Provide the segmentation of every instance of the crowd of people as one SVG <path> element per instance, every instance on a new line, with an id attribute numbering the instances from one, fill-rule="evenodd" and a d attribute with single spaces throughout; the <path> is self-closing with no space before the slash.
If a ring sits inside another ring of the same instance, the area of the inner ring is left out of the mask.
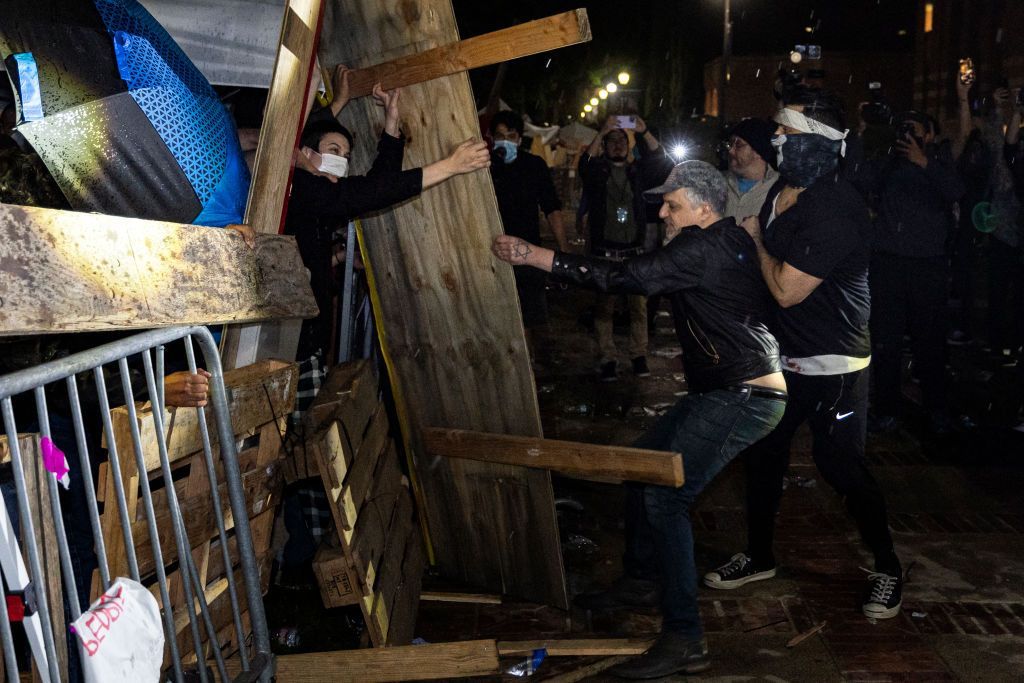
<path id="1" fill-rule="evenodd" d="M 697 603 L 698 584 L 689 514 L 700 492 L 732 459 L 740 457 L 746 470 L 747 547 L 702 577 L 706 588 L 729 590 L 776 576 L 773 538 L 793 436 L 802 424 L 810 425 L 813 459 L 824 480 L 839 494 L 875 561 L 863 595 L 862 612 L 869 619 L 889 619 L 900 613 L 904 576 L 889 527 L 885 498 L 864 459 L 868 431 L 885 432 L 899 427 L 905 336 L 909 336 L 930 430 L 939 435 L 950 429 L 945 371 L 946 345 L 965 340 L 968 316 L 953 329 L 947 300 L 954 283 L 962 300 L 972 297 L 978 236 L 992 232 L 988 253 L 990 345 L 997 358 L 1011 365 L 1022 352 L 1022 197 L 1024 185 L 1020 131 L 1023 101 L 1004 89 L 996 93 L 986 119 L 971 117 L 968 82 L 958 81 L 962 123 L 958 141 L 941 142 L 937 121 L 923 112 L 907 111 L 872 125 L 862 118 L 851 135 L 845 105 L 830 91 L 800 83 L 785 87 L 773 119 L 745 119 L 728 131 L 728 167 L 721 171 L 705 161 L 684 161 L 665 173 L 667 155 L 639 116 L 632 151 L 620 117 L 611 117 L 579 163 L 591 243 L 587 255 L 547 249 L 509 225 L 492 247 L 497 258 L 599 292 L 597 318 L 611 314 L 601 306 L 611 294 L 627 294 L 632 318 L 629 353 L 637 377 L 646 374 L 646 338 L 636 333 L 645 297 L 663 295 L 670 300 L 689 392 L 634 444 L 639 447 L 682 452 L 687 479 L 682 487 L 628 485 L 625 509 L 626 550 L 622 577 L 606 590 L 577 597 L 577 604 L 590 609 L 662 606 L 662 635 L 645 655 L 610 670 L 619 677 L 641 679 L 702 671 L 710 666 Z M 599 373 L 604 382 L 616 379 L 616 353 L 599 327 Z M 644 248 L 644 228 L 655 214 L 664 224 L 663 247 Z M 951 263 L 968 272 L 955 281 Z"/>
<path id="2" fill-rule="evenodd" d="M 874 559 L 861 606 L 867 618 L 894 618 L 902 604 L 903 570 L 889 530 L 886 502 L 863 456 L 868 431 L 889 431 L 900 426 L 904 337 L 909 336 L 931 430 L 940 434 L 951 428 L 945 373 L 946 346 L 971 337 L 979 238 L 987 232 L 988 344 L 1001 363 L 1016 363 L 1024 344 L 1024 149 L 1019 136 L 1024 107 L 1018 94 L 1001 88 L 980 119 L 970 111 L 970 83 L 960 82 L 961 125 L 952 141 L 943 141 L 937 121 L 926 113 L 907 111 L 879 124 L 860 119 L 850 134 L 847 107 L 830 91 L 800 83 L 788 86 L 771 118 L 747 118 L 728 129 L 726 167 L 695 160 L 674 164 L 642 116 L 610 116 L 579 160 L 581 223 L 587 227 L 586 253 L 575 253 L 564 222 L 563 207 L 545 162 L 523 149 L 523 116 L 502 111 L 487 122 L 486 142 L 469 139 L 448 156 L 422 168 L 404 169 L 399 90 L 373 89 L 384 118 L 376 156 L 365 175 L 349 174 L 355 136 L 336 119 L 348 101 L 348 69 L 339 66 L 334 75 L 334 102 L 310 116 L 301 137 L 284 232 L 295 236 L 321 314 L 303 323 L 296 359 L 302 371 L 299 413 L 313 397 L 330 364 L 343 226 L 351 219 L 392 206 L 456 176 L 490 169 L 505 231 L 492 245 L 496 258 L 511 264 L 532 357 L 548 350 L 546 290 L 547 277 L 596 291 L 595 320 L 598 377 L 608 383 L 621 377 L 612 323 L 618 295 L 625 295 L 631 320 L 626 358 L 635 378 L 648 376 L 648 298 L 663 297 L 671 306 L 689 390 L 635 445 L 683 453 L 686 477 L 683 487 L 627 485 L 623 577 L 605 591 L 578 597 L 579 604 L 590 609 L 661 604 L 664 632 L 648 654 L 612 669 L 626 679 L 704 671 L 710 664 L 698 608 L 698 585 L 724 591 L 776 576 L 773 537 L 793 435 L 806 422 L 813 436 L 812 457 L 822 476 L 840 495 Z M 695 564 L 690 513 L 701 491 L 735 458 L 742 459 L 747 477 L 747 547 L 701 577 Z M 4 202 L 63 207 L 61 196 L 36 158 L 0 140 L 0 191 Z M 168 405 L 204 405 L 208 374 L 175 373 L 167 378 Z M 11 370 L 55 357 L 46 339 L 6 342 L 0 370 Z M 286 503 L 292 559 L 303 563 L 313 555 L 300 497 Z M 87 530 L 81 530 L 83 564 L 96 565 Z M 541 216 L 549 225 L 557 250 L 541 247 Z M 961 303 L 957 316 L 950 316 L 950 288 Z M 246 226 L 231 226 L 252 240 Z"/>

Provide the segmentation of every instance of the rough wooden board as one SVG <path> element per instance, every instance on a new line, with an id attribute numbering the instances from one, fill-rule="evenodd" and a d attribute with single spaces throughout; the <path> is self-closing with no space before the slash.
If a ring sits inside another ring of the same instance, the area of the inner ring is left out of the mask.
<path id="1" fill-rule="evenodd" d="M 377 285 L 381 309 L 375 312 L 393 369 L 392 383 L 408 411 L 414 452 L 419 453 L 418 432 L 425 425 L 539 436 L 541 431 L 535 391 L 511 268 L 494 260 L 488 248 L 502 230 L 490 177 L 485 171 L 450 180 L 415 199 L 363 221 L 364 254 Z M 430 531 L 442 573 L 464 583 L 568 607 L 549 472 L 475 462 L 431 461 L 421 456 L 416 465 L 423 485 Z M 321 62 L 358 68 L 458 40 L 450 1 L 333 0 L 326 5 Z M 479 135 L 476 108 L 465 72 L 403 89 L 402 126 L 408 137 L 406 167 L 421 166 L 447 155 L 460 141 Z M 368 132 L 356 138 L 353 173 L 364 172 L 374 157 L 381 114 L 365 97 L 350 104 L 342 115 L 350 129 Z M 511 489 L 501 497 L 516 504 L 499 508 L 492 505 L 494 487 Z M 499 535 L 499 530 L 516 530 L 512 537 Z M 480 500 L 481 486 L 488 494 Z"/>
<path id="2" fill-rule="evenodd" d="M 586 9 L 577 9 L 461 41 L 423 52 L 398 58 L 385 63 L 353 71 L 350 76 L 350 93 L 353 98 L 369 95 L 375 83 L 381 82 L 384 89 L 409 86 L 471 69 L 495 64 L 588 41 L 592 38 Z"/>
<path id="3" fill-rule="evenodd" d="M 590 638 L 586 639 L 562 639 L 523 641 L 498 641 L 499 654 L 504 657 L 517 656 L 527 656 L 537 649 L 546 649 L 548 656 L 595 656 L 638 655 L 648 651 L 655 639 L 631 638 Z"/>
<path id="4" fill-rule="evenodd" d="M 378 459 L 389 443 L 387 414 L 382 403 L 371 422 L 365 438 L 358 447 L 358 452 L 353 455 L 350 470 L 343 483 L 339 504 L 346 506 L 346 521 L 354 519 L 357 513 L 370 491 L 373 474 L 377 467 Z M 352 529 L 350 525 L 345 529 Z"/>
<path id="5" fill-rule="evenodd" d="M 321 683 L 325 681 L 358 681 L 362 683 L 380 683 L 417 680 L 441 680 L 477 676 L 492 676 L 499 673 L 499 663 L 496 645 L 493 640 L 471 641 L 314 653 L 294 655 L 281 655 L 276 658 L 277 679 L 291 683 Z"/>
<path id="6" fill-rule="evenodd" d="M 259 233 L 277 235 L 282 228 L 293 169 L 290 163 L 309 109 L 308 93 L 311 83 L 324 0 L 287 0 L 277 54 L 257 150 L 245 219 Z M 225 331 L 221 355 L 227 369 L 244 366 L 266 357 L 294 358 L 298 344 L 299 326 L 293 320 L 256 325 L 232 325 Z M 300 266 L 297 273 L 306 278 L 306 270 Z"/>
<path id="7" fill-rule="evenodd" d="M 676 487 L 683 485 L 683 471 L 682 456 L 677 453 L 526 437 L 503 435 L 448 429 L 425 429 L 423 441 L 428 455 L 460 458 L 548 469 L 574 477 L 604 481 L 632 481 Z"/>
<path id="8" fill-rule="evenodd" d="M 52 514 L 47 479 L 53 476 L 44 468 L 37 438 L 33 436 L 23 438 L 19 435 L 18 443 L 25 477 L 26 492 L 29 503 L 36 545 L 44 578 L 33 577 L 34 584 L 45 588 L 57 657 L 58 668 L 62 676 L 67 676 L 68 656 L 67 639 L 63 637 L 65 620 L 63 602 L 64 591 L 62 581 L 56 531 Z M 27 548 L 22 544 L 23 557 L 28 558 Z M 23 524 L 22 538 L 28 537 Z M 36 664 L 33 660 L 33 675 L 36 671 Z"/>
<path id="9" fill-rule="evenodd" d="M 293 410 L 298 381 L 298 365 L 276 360 L 265 360 L 252 365 L 225 372 L 224 382 L 228 392 L 228 406 L 233 431 L 237 435 L 245 435 L 266 423 L 287 415 Z M 173 463 L 202 449 L 202 443 L 197 410 L 190 408 L 170 408 L 165 411 L 164 426 L 169 461 Z M 137 405 L 137 412 L 147 471 L 152 471 L 160 467 L 156 430 L 151 405 Z M 218 432 L 214 425 L 212 411 L 208 411 L 207 420 L 209 434 L 215 457 L 219 459 Z M 119 453 L 127 453 L 134 465 L 134 455 L 130 448 L 130 435 L 123 445 L 119 442 Z M 123 406 L 111 410 L 112 418 L 127 420 L 127 408 Z"/>
<path id="10" fill-rule="evenodd" d="M 253 250 L 233 231 L 119 217 L 0 204 L 0 288 L 4 299 L 0 311 L 0 335 L 152 328 L 159 326 L 209 324 L 284 318 L 304 318 L 316 315 L 317 308 L 293 237 L 261 236 Z"/>
<path id="11" fill-rule="evenodd" d="M 502 604 L 503 600 L 500 595 L 496 595 L 472 593 L 464 593 L 437 591 L 423 591 L 420 595 L 420 600 L 425 601 L 478 604 Z"/>

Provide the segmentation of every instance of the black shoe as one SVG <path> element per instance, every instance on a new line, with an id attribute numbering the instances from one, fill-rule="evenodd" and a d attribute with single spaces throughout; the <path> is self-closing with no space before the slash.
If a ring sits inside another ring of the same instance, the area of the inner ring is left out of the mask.
<path id="1" fill-rule="evenodd" d="M 862 610 L 865 616 L 876 619 L 888 619 L 896 616 L 900 613 L 902 598 L 902 577 L 879 572 L 873 572 L 868 574 L 868 582 L 867 593 L 862 606 Z"/>
<path id="2" fill-rule="evenodd" d="M 643 608 L 656 607 L 660 602 L 660 587 L 656 582 L 648 580 L 623 576 L 618 579 L 605 591 L 580 595 L 573 600 L 574 604 L 580 608 L 592 610 L 606 610 L 638 607 Z"/>
<path id="3" fill-rule="evenodd" d="M 632 359 L 632 366 L 634 375 L 638 377 L 647 377 L 651 375 L 645 356 L 639 356 Z"/>
<path id="4" fill-rule="evenodd" d="M 738 588 L 748 583 L 773 578 L 776 574 L 776 568 L 760 569 L 755 568 L 752 559 L 744 553 L 738 553 L 732 557 L 729 562 L 715 570 L 706 574 L 703 578 L 704 585 L 714 589 L 729 590 Z"/>
<path id="5" fill-rule="evenodd" d="M 661 678 L 678 673 L 694 674 L 708 670 L 710 665 L 706 640 L 693 641 L 678 633 L 666 632 L 661 635 L 646 653 L 609 669 L 608 673 L 621 678 L 637 680 Z"/>
<path id="6" fill-rule="evenodd" d="M 600 366 L 600 378 L 602 382 L 613 382 L 617 381 L 617 361 L 607 361 Z"/>

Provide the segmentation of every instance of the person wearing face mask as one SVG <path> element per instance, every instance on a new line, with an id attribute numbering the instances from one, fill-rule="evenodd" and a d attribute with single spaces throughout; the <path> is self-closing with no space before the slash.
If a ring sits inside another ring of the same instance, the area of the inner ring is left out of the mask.
<path id="1" fill-rule="evenodd" d="M 548 167 L 542 159 L 520 148 L 524 127 L 522 116 L 514 111 L 500 111 L 490 120 L 489 130 L 495 146 L 492 156 L 491 174 L 505 233 L 533 243 L 540 243 L 540 224 L 538 208 L 545 216 L 560 250 L 568 251 L 569 247 L 561 212 L 562 205 L 559 199 Z M 539 353 L 543 357 L 547 354 L 541 336 L 547 321 L 547 312 L 544 274 L 534 269 L 515 267 L 514 273 L 521 311 L 532 358 L 536 361 Z"/>
<path id="2" fill-rule="evenodd" d="M 772 304 L 758 267 L 755 244 L 731 217 L 725 217 L 726 181 L 713 165 L 700 161 L 687 161 L 676 165 L 662 186 L 650 190 L 648 196 L 662 201 L 659 217 L 665 220 L 667 244 L 659 251 L 620 261 L 550 251 L 510 235 L 497 237 L 491 250 L 503 261 L 551 272 L 555 279 L 604 292 L 669 297 L 685 366 L 689 392 L 634 444 L 638 448 L 682 452 L 686 481 L 681 487 L 632 484 L 626 488 L 624 575 L 608 591 L 577 597 L 576 604 L 589 610 L 653 606 L 661 593 L 662 635 L 645 655 L 610 670 L 622 678 L 641 679 L 704 671 L 710 666 L 697 601 L 697 580 L 690 512 L 699 494 L 741 450 L 769 433 L 784 413 L 787 396 L 776 341 L 767 326 Z"/>
<path id="3" fill-rule="evenodd" d="M 333 315 L 333 300 L 338 288 L 333 266 L 335 236 L 349 221 L 369 212 L 380 210 L 418 195 L 422 191 L 455 176 L 486 168 L 490 161 L 485 143 L 472 139 L 463 143 L 448 157 L 422 168 L 402 170 L 405 139 L 400 130 L 400 89 L 385 91 L 377 83 L 372 94 L 385 113 L 384 127 L 377 146 L 377 155 L 366 175 L 350 175 L 349 168 L 354 136 L 334 118 L 348 102 L 347 78 L 341 77 L 333 105 L 312 116 L 300 139 L 301 160 L 296 163 L 284 232 L 295 236 L 303 262 L 311 275 L 311 285 L 320 312 L 315 318 L 304 321 L 300 335 L 298 358 L 301 362 L 317 356 L 317 366 L 323 371 L 325 354 L 329 353 Z"/>
<path id="4" fill-rule="evenodd" d="M 734 126 L 729 133 L 728 169 L 726 176 L 728 191 L 726 214 L 740 221 L 759 212 L 769 191 L 780 177 L 774 167 L 775 151 L 771 144 L 772 128 L 768 121 L 758 118 L 747 118 Z"/>
<path id="5" fill-rule="evenodd" d="M 670 160 L 641 117 L 609 116 L 599 134 L 580 158 L 579 167 L 585 201 L 589 209 L 587 214 L 591 254 L 614 261 L 622 261 L 640 255 L 643 251 L 647 225 L 647 206 L 643 192 L 663 182 L 672 166 Z M 617 354 L 613 337 L 613 318 L 617 297 L 599 294 L 596 301 L 594 322 L 599 350 L 600 377 L 602 381 L 611 382 L 617 379 Z M 645 377 L 650 375 L 646 358 L 648 338 L 646 300 L 643 296 L 627 296 L 630 319 L 630 339 L 628 351 L 635 377 Z M 633 130 L 638 160 L 632 163 L 629 139 L 626 129 L 622 128 L 623 120 L 632 118 L 635 126 Z"/>
<path id="6" fill-rule="evenodd" d="M 950 274 L 948 248 L 954 228 L 953 205 L 966 191 L 951 157 L 936 146 L 933 126 L 925 114 L 911 111 L 896 115 L 893 123 L 899 133 L 889 156 L 867 162 L 850 159 L 856 169 L 850 177 L 865 192 L 875 211 L 870 283 L 874 304 L 871 317 L 875 389 L 873 431 L 889 431 L 896 428 L 901 398 L 903 336 L 911 335 L 916 375 L 919 379 L 931 429 L 938 434 L 948 430 L 945 400 L 945 347 L 949 317 L 947 306 Z"/>
<path id="7" fill-rule="evenodd" d="M 888 525 L 886 505 L 882 491 L 866 465 L 864 453 L 868 397 L 868 368 L 871 360 L 868 273 L 871 227 L 867 207 L 854 186 L 840 175 L 839 162 L 845 148 L 845 118 L 842 105 L 832 92 L 799 86 L 789 91 L 775 119 L 779 126 L 774 142 L 781 179 L 769 194 L 759 216 L 747 217 L 742 224 L 754 240 L 762 275 L 777 304 L 771 328 L 778 339 L 790 398 L 783 419 L 771 434 L 746 451 L 748 548 L 703 578 L 706 586 L 716 589 L 735 589 L 753 581 L 771 579 L 777 571 L 772 542 L 793 435 L 804 422 L 809 422 L 813 439 L 812 454 L 820 474 L 842 497 L 875 561 L 862 602 L 862 611 L 868 618 L 894 618 L 900 611 L 903 577 Z"/>

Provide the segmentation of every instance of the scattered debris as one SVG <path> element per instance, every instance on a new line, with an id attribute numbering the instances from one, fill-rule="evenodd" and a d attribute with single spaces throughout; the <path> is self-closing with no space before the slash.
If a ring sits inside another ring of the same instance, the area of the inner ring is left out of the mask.
<path id="1" fill-rule="evenodd" d="M 678 347 L 669 347 L 661 349 L 657 349 L 652 352 L 652 355 L 665 358 L 675 358 L 682 355 L 682 348 L 677 346 Z"/>
<path id="2" fill-rule="evenodd" d="M 532 676 L 537 670 L 547 655 L 546 649 L 536 649 L 529 657 L 512 666 L 505 670 L 506 674 L 516 677 L 525 677 Z"/>
<path id="3" fill-rule="evenodd" d="M 808 630 L 792 638 L 786 645 L 787 648 L 794 648 L 803 642 L 807 639 L 823 630 L 827 624 L 827 620 L 820 623 Z"/>
<path id="4" fill-rule="evenodd" d="M 911 614 L 912 617 L 916 619 L 923 619 L 927 617 L 927 612 L 913 611 Z"/>
<path id="5" fill-rule="evenodd" d="M 599 550 L 599 545 L 589 538 L 580 534 L 569 534 L 567 541 L 567 545 L 572 549 L 586 553 L 592 553 Z"/>
<path id="6" fill-rule="evenodd" d="M 538 386 L 538 394 L 547 394 L 555 392 L 555 386 L 552 384 L 546 384 Z"/>
<path id="7" fill-rule="evenodd" d="M 592 406 L 586 403 L 582 403 L 580 404 L 572 405 L 565 407 L 565 413 L 573 415 L 579 415 L 584 416 L 592 414 L 593 410 Z"/>
<path id="8" fill-rule="evenodd" d="M 816 488 L 816 479 L 812 478 L 804 477 L 797 475 L 788 475 L 783 478 L 783 490 L 786 490 L 790 484 L 794 485 L 799 488 Z"/>

